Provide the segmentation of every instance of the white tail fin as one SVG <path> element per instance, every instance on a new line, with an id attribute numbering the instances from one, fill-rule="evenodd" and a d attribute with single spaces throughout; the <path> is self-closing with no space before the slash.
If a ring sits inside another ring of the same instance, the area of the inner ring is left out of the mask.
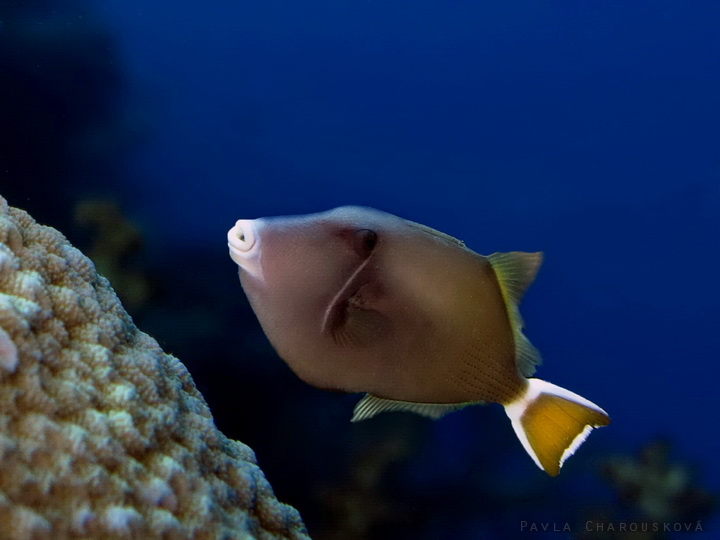
<path id="1" fill-rule="evenodd" d="M 552 476 L 557 476 L 565 460 L 573 454 L 594 428 L 610 424 L 610 418 L 604 410 L 588 400 L 574 393 L 540 379 L 530 378 L 527 392 L 519 399 L 505 406 L 505 410 L 522 445 L 538 466 Z"/>

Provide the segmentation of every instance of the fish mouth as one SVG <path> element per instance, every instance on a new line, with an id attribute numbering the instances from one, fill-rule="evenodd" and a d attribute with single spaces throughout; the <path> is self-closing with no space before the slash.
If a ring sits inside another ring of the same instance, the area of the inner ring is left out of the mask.
<path id="1" fill-rule="evenodd" d="M 237 265 L 242 266 L 246 261 L 250 251 L 254 248 L 257 243 L 257 236 L 255 230 L 255 220 L 238 220 L 234 226 L 227 233 L 228 244 L 230 256 Z"/>

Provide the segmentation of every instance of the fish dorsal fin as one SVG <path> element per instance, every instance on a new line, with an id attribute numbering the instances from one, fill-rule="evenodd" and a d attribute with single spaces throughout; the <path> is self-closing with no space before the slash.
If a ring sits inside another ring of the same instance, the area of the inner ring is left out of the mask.
<path id="1" fill-rule="evenodd" d="M 539 352 L 522 332 L 522 326 L 519 326 L 514 332 L 516 356 L 516 360 L 519 371 L 525 377 L 530 377 L 535 373 L 537 365 L 541 364 L 542 360 L 541 356 Z"/>
<path id="2" fill-rule="evenodd" d="M 370 418 L 382 412 L 402 411 L 407 412 L 413 412 L 433 419 L 437 419 L 448 413 L 458 410 L 469 404 L 465 403 L 452 403 L 448 404 L 428 403 L 410 402 L 380 398 L 368 393 L 359 401 L 355 407 L 353 416 L 350 422 L 356 422 Z"/>
<path id="3" fill-rule="evenodd" d="M 466 244 L 461 240 L 442 232 L 422 224 L 416 222 L 408 221 L 407 224 L 420 230 L 427 234 L 441 239 L 464 248 Z"/>
<path id="4" fill-rule="evenodd" d="M 534 280 L 543 258 L 542 252 L 529 253 L 523 252 L 508 252 L 504 253 L 493 253 L 487 257 L 495 271 L 502 294 L 504 298 L 513 332 L 515 343 L 517 367 L 524 377 L 530 377 L 535 371 L 535 367 L 541 363 L 541 358 L 539 353 L 523 333 L 522 329 L 524 324 L 519 311 L 518 305 L 528 287 Z"/>
<path id="5" fill-rule="evenodd" d="M 543 256 L 542 252 L 529 253 L 523 252 L 499 252 L 491 254 L 487 257 L 494 269 L 498 278 L 503 294 L 507 303 L 513 302 L 518 305 L 527 289 L 534 280 L 542 261 Z"/>

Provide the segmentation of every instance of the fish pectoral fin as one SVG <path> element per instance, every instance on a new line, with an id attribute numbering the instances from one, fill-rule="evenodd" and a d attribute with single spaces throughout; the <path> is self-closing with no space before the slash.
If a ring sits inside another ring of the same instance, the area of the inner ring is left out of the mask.
<path id="1" fill-rule="evenodd" d="M 392 412 L 399 411 L 416 413 L 434 419 L 438 419 L 446 414 L 463 408 L 470 403 L 430 403 L 412 402 L 380 398 L 368 393 L 359 401 L 355 407 L 353 416 L 350 422 L 356 422 L 370 418 L 382 412 Z"/>
<path id="2" fill-rule="evenodd" d="M 377 311 L 350 307 L 346 311 L 343 315 L 342 319 L 337 323 L 331 332 L 332 337 L 338 345 L 350 348 L 358 348 L 368 346 L 386 334 L 389 328 L 388 322 L 386 317 Z"/>

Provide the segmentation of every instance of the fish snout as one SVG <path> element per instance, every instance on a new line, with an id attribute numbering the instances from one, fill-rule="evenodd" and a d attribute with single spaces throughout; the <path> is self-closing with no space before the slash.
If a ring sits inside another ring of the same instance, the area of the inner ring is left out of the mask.
<path id="1" fill-rule="evenodd" d="M 231 258 L 241 267 L 248 256 L 250 251 L 254 248 L 257 242 L 257 237 L 255 229 L 255 220 L 238 220 L 235 225 L 228 232 L 228 244 Z"/>

